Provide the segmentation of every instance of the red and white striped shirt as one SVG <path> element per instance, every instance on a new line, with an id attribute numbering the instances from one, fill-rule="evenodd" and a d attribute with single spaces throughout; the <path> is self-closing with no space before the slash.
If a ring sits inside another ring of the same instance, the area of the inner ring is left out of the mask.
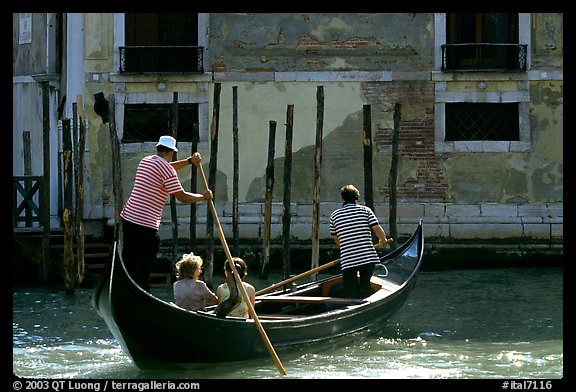
<path id="1" fill-rule="evenodd" d="M 175 169 L 162 157 L 155 155 L 151 155 L 143 158 L 139 164 L 136 173 L 134 186 L 130 195 L 120 215 L 125 219 L 136 224 L 155 229 L 159 228 L 161 220 L 163 207 L 165 204 L 168 196 L 184 190 Z"/>

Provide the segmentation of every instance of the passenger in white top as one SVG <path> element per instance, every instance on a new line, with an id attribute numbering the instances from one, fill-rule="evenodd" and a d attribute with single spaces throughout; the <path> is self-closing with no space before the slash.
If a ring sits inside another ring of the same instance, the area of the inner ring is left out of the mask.
<path id="1" fill-rule="evenodd" d="M 232 289 L 234 295 L 240 296 L 240 300 L 238 304 L 229 311 L 227 309 L 223 312 L 230 316 L 249 318 L 249 311 L 248 306 L 241 295 L 235 287 Z M 220 305 L 230 297 L 230 289 L 228 283 L 223 283 L 217 287 L 216 294 Z M 243 279 L 247 274 L 247 265 L 245 261 L 237 256 L 232 258 L 236 269 L 241 279 Z M 254 286 L 246 282 L 242 282 L 243 285 L 253 307 L 255 303 L 255 290 Z M 227 281 L 233 281 L 232 268 L 227 260 L 225 263 L 224 271 Z"/>

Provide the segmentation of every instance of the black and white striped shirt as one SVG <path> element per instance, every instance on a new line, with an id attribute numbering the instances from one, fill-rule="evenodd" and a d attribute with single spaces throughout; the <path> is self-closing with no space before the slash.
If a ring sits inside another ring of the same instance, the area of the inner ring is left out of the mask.
<path id="1" fill-rule="evenodd" d="M 330 217 L 330 235 L 337 236 L 340 242 L 340 251 L 341 269 L 351 268 L 370 263 L 375 263 L 379 262 L 379 258 L 374 247 L 372 239 L 372 226 L 379 225 L 379 221 L 371 209 L 363 205 L 352 203 L 345 203 L 343 206 L 333 211 Z"/>

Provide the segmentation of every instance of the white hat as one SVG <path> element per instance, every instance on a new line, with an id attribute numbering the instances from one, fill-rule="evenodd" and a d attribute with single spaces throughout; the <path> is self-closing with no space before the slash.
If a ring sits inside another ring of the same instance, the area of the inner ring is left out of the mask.
<path id="1" fill-rule="evenodd" d="M 156 147 L 160 145 L 164 146 L 173 150 L 176 152 L 179 150 L 176 147 L 176 139 L 171 136 L 161 136 L 157 144 L 156 143 Z"/>

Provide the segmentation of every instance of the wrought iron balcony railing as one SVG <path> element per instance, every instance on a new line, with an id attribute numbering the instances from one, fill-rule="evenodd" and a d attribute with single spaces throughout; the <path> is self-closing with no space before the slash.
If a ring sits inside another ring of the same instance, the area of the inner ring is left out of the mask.
<path id="1" fill-rule="evenodd" d="M 203 73 L 203 47 L 195 46 L 127 46 L 119 48 L 120 52 L 120 73 L 169 72 L 198 73 Z"/>
<path id="2" fill-rule="evenodd" d="M 461 44 L 448 44 L 442 45 L 442 71 L 527 71 L 527 45 L 513 44 L 481 43 L 463 43 Z"/>

